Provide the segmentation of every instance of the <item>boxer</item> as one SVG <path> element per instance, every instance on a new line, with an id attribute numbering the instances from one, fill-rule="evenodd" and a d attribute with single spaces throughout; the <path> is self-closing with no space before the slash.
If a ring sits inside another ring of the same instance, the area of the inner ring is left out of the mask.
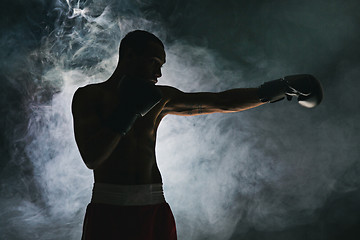
<path id="1" fill-rule="evenodd" d="M 174 217 L 163 195 L 161 175 L 156 162 L 155 150 L 156 134 L 160 122 L 167 114 L 183 115 L 187 116 L 203 114 L 237 112 L 284 99 L 297 98 L 300 105 L 311 108 L 319 104 L 322 98 L 322 90 L 320 82 L 313 76 L 306 74 L 289 76 L 264 83 L 260 87 L 233 89 L 216 93 L 205 92 L 185 93 L 173 87 L 155 85 L 162 75 L 161 68 L 166 61 L 166 57 L 163 43 L 154 35 L 145 31 L 137 30 L 127 34 L 120 43 L 119 62 L 112 76 L 106 81 L 81 87 L 74 93 L 72 105 L 75 139 L 82 158 L 87 167 L 94 172 L 94 182 L 92 198 L 87 207 L 84 222 L 82 239 L 129 239 L 134 240 L 141 239 L 172 240 L 177 238 Z"/>

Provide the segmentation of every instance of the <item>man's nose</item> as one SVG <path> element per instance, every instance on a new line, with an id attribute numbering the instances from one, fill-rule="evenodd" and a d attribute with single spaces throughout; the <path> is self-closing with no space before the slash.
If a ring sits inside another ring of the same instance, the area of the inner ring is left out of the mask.
<path id="1" fill-rule="evenodd" d="M 160 67 L 155 73 L 155 77 L 158 78 L 159 78 L 163 75 L 162 74 Z"/>

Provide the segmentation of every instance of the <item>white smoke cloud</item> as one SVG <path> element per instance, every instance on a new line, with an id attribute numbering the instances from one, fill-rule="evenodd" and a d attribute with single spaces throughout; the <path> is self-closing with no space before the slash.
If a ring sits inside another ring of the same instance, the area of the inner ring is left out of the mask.
<path id="1" fill-rule="evenodd" d="M 23 61 L 28 61 L 31 80 L 27 85 L 18 83 L 27 93 L 26 109 L 28 119 L 26 135 L 17 135 L 16 146 L 20 146 L 13 162 L 20 166 L 30 162 L 30 166 L 21 168 L 21 178 L 8 177 L 2 188 L 0 223 L 7 228 L 0 229 L 0 237 L 15 239 L 25 239 L 30 235 L 37 239 L 79 239 L 86 205 L 90 199 L 92 183 L 92 174 L 82 162 L 74 141 L 70 108 L 72 96 L 77 87 L 106 80 L 116 67 L 119 41 L 128 31 L 139 28 L 153 32 L 166 42 L 167 58 L 159 84 L 171 85 L 188 92 L 201 91 L 221 91 L 229 88 L 256 86 L 267 80 L 287 74 L 312 69 L 321 76 L 328 76 L 318 69 L 325 57 L 331 58 L 341 49 L 344 36 L 353 36 L 354 24 L 350 16 L 337 25 L 336 20 L 331 21 L 332 26 L 342 33 L 331 32 L 334 41 L 327 39 L 313 23 L 320 20 L 310 10 L 315 5 L 309 4 L 299 10 L 296 5 L 275 5 L 278 10 L 286 15 L 272 15 L 273 8 L 265 4 L 259 11 L 252 10 L 254 17 L 262 22 L 268 20 L 274 32 L 268 31 L 266 26 L 253 22 L 248 27 L 259 30 L 238 39 L 234 52 L 241 51 L 243 61 L 239 63 L 224 58 L 224 54 L 206 46 L 199 46 L 183 38 L 167 41 L 172 32 L 157 14 L 147 10 L 145 16 L 140 8 L 149 6 L 152 2 L 140 1 L 92 1 L 86 2 L 65 0 L 54 3 L 57 14 L 54 29 L 42 39 L 42 44 Z M 239 113 L 189 117 L 167 116 L 160 125 L 156 151 L 160 170 L 163 175 L 166 199 L 172 207 L 177 223 L 179 239 L 229 239 L 235 233 L 240 234 L 252 229 L 259 231 L 277 231 L 313 221 L 316 209 L 320 209 L 331 193 L 357 190 L 359 167 L 355 168 L 359 156 L 356 145 L 359 141 L 357 122 L 359 115 L 354 109 L 358 108 L 356 88 L 348 88 L 359 75 L 358 65 L 344 61 L 338 67 L 336 76 L 332 76 L 326 83 L 324 103 L 314 110 L 302 109 L 293 102 L 282 102 Z M 337 91 L 348 92 L 336 101 L 330 99 Z M 327 43 L 317 49 L 308 40 L 316 41 L 316 35 L 319 39 L 316 44 Z M 301 48 L 313 49 L 313 54 L 303 53 Z M 237 18 L 239 26 L 245 18 L 244 14 Z M 337 111 L 346 112 L 348 118 L 338 115 Z M 331 83 L 336 77 L 343 84 Z M 294 59 L 290 58 L 289 48 L 295 54 Z M 195 21 L 196 16 L 189 12 L 190 19 Z M 347 103 L 343 109 L 339 109 L 340 103 Z M 7 190 L 10 182 L 14 183 L 11 190 Z M 300 44 L 292 48 L 295 39 Z M 286 20 L 278 26 L 279 18 Z M 312 36 L 303 37 L 304 31 Z M 326 14 L 319 14 L 327 20 Z M 331 14 L 335 8 L 329 8 Z M 263 45 L 261 39 L 267 40 Z"/>

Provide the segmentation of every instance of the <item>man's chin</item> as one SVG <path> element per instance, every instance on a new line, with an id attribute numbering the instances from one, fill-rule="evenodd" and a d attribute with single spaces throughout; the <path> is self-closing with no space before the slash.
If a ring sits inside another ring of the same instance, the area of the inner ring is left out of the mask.
<path id="1" fill-rule="evenodd" d="M 158 81 L 159 80 L 153 79 L 149 79 L 150 82 L 154 84 L 156 84 Z"/>
<path id="2" fill-rule="evenodd" d="M 155 79 L 153 78 L 145 77 L 140 75 L 134 74 L 129 74 L 126 76 L 128 76 L 136 81 L 143 82 L 144 82 L 155 85 L 158 81 L 155 77 Z"/>

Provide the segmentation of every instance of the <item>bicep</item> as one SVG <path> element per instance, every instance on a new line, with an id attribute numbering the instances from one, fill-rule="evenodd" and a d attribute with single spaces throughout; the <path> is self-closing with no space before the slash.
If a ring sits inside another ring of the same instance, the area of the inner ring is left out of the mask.
<path id="1" fill-rule="evenodd" d="M 221 100 L 218 93 L 205 92 L 189 93 L 185 93 L 179 90 L 175 90 L 170 97 L 165 107 L 163 112 L 167 114 L 182 115 L 199 115 L 212 113 L 217 112 L 221 112 L 222 108 Z"/>
<path id="2" fill-rule="evenodd" d="M 73 123 L 74 129 L 75 139 L 80 151 L 85 147 L 83 147 L 89 139 L 91 139 L 101 127 L 101 123 L 100 118 L 97 112 L 96 104 L 93 104 L 91 100 L 87 99 L 83 94 L 76 91 L 73 98 L 72 105 Z"/>

